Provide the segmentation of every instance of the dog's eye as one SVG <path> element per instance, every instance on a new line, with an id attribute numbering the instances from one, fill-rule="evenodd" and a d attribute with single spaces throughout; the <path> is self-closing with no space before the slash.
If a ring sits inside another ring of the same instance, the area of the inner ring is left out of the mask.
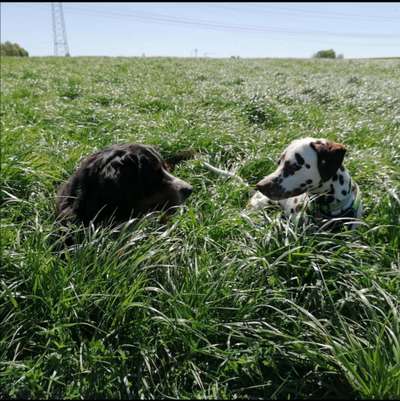
<path id="1" fill-rule="evenodd" d="M 277 163 L 279 165 L 285 157 L 286 153 L 285 152 L 280 155 L 278 160 Z"/>

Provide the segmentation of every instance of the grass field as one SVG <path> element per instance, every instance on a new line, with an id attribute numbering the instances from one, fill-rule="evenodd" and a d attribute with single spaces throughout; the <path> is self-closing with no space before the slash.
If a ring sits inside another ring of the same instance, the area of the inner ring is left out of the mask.
<path id="1" fill-rule="evenodd" d="M 0 398 L 292 398 L 400 399 L 400 60 L 294 60 L 98 58 L 2 58 L 1 65 L 1 203 L 2 209 L 0 291 Z M 156 213 L 120 230 L 104 229 L 86 233 L 81 247 L 62 252 L 54 237 L 54 197 L 56 188 L 74 169 L 82 156 L 113 143 L 138 142 L 157 145 L 164 156 L 186 148 L 194 149 L 215 166 L 232 169 L 252 184 L 275 168 L 277 157 L 290 140 L 306 136 L 325 137 L 347 145 L 345 164 L 362 190 L 365 213 L 364 224 L 357 232 L 328 233 L 313 227 L 282 220 L 278 210 L 251 212 L 244 210 L 250 191 L 237 182 L 213 175 L 195 160 L 182 163 L 174 173 L 192 184 L 195 190 L 184 207 L 163 225 Z"/>

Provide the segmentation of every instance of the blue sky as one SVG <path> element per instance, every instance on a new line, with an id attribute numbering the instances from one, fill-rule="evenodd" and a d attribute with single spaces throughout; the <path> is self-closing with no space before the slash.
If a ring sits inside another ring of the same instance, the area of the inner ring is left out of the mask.
<path id="1" fill-rule="evenodd" d="M 72 56 L 93 55 L 118 56 L 172 56 L 187 57 L 194 56 L 196 48 L 198 56 L 219 57 L 239 56 L 244 57 L 294 57 L 307 58 L 320 49 L 331 48 L 349 58 L 400 56 L 400 3 L 220 3 L 76 3 L 63 3 L 68 42 Z M 33 56 L 53 55 L 53 35 L 51 15 L 51 3 L 13 3 L 1 2 L 1 41 L 17 42 Z"/>

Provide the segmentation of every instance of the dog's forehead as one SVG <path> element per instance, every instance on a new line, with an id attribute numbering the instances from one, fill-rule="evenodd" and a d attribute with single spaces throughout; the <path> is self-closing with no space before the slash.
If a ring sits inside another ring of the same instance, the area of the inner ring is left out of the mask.
<path id="1" fill-rule="evenodd" d="M 157 165 L 162 163 L 163 161 L 162 157 L 154 147 L 147 145 L 142 145 L 141 149 L 140 150 L 140 157 L 143 158 L 147 159 L 151 164 Z"/>
<path id="2" fill-rule="evenodd" d="M 320 139 L 309 137 L 304 138 L 292 141 L 284 151 L 285 157 L 286 160 L 295 158 L 297 153 L 305 159 L 313 159 L 316 155 L 315 150 L 311 146 L 312 143 L 318 142 L 325 142 L 325 139 Z"/>

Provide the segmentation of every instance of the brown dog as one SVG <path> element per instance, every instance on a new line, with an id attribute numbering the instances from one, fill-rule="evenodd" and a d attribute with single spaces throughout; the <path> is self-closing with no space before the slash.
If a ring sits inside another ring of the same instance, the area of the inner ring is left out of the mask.
<path id="1" fill-rule="evenodd" d="M 113 146 L 97 152 L 85 158 L 76 171 L 59 190 L 57 196 L 57 217 L 62 222 L 70 221 L 83 223 L 85 226 L 92 222 L 96 225 L 113 219 L 114 222 L 119 223 L 155 210 L 168 210 L 182 203 L 192 192 L 192 187 L 186 182 L 170 174 L 171 167 L 180 161 L 190 157 L 184 154 L 172 157 L 168 160 L 164 160 L 156 150 L 151 146 L 136 144 L 113 145 Z"/>

